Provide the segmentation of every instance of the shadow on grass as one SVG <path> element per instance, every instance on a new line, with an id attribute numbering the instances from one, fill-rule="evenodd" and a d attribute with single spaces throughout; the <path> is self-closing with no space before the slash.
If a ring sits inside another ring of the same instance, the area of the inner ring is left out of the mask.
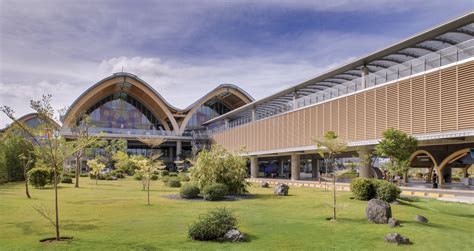
<path id="1" fill-rule="evenodd" d="M 66 230 L 81 231 L 95 230 L 99 228 L 97 225 L 92 224 L 88 224 L 70 223 L 64 223 L 64 221 L 61 227 Z"/>

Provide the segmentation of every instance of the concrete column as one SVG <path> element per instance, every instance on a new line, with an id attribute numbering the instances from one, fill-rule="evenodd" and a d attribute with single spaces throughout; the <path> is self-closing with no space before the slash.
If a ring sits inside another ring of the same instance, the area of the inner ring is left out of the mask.
<path id="1" fill-rule="evenodd" d="M 369 72 L 368 67 L 364 66 L 363 67 L 361 71 L 361 73 L 362 87 L 365 88 L 368 86 L 368 78 Z"/>
<path id="2" fill-rule="evenodd" d="M 251 178 L 257 178 L 259 169 L 258 160 L 259 159 L 255 156 L 251 156 L 253 157 L 250 157 L 250 164 L 251 174 Z"/>
<path id="3" fill-rule="evenodd" d="M 299 180 L 300 178 L 300 155 L 295 154 L 291 154 L 291 180 Z"/>
<path id="4" fill-rule="evenodd" d="M 224 119 L 225 127 L 227 130 L 229 127 L 229 119 L 225 118 L 227 119 Z"/>
<path id="5" fill-rule="evenodd" d="M 311 160 L 312 166 L 312 173 L 313 178 L 318 179 L 320 174 L 319 171 L 319 162 L 318 158 L 315 157 L 317 156 L 312 156 Z"/>
<path id="6" fill-rule="evenodd" d="M 368 147 L 360 147 L 358 151 L 359 157 L 360 169 L 359 176 L 362 177 L 370 177 L 370 164 L 367 160 L 368 157 L 370 153 L 370 151 Z"/>
<path id="7" fill-rule="evenodd" d="M 251 120 L 252 122 L 256 121 L 256 110 L 254 107 L 251 111 Z"/>
<path id="8" fill-rule="evenodd" d="M 170 161 L 174 161 L 174 148 L 173 147 L 169 147 L 169 157 Z"/>
<path id="9" fill-rule="evenodd" d="M 180 156 L 182 151 L 182 144 L 181 140 L 178 140 L 176 143 L 176 159 L 179 160 L 180 160 Z"/>

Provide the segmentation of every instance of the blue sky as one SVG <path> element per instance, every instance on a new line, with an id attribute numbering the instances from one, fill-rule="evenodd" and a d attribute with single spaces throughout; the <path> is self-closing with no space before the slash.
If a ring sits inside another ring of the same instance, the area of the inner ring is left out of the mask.
<path id="1" fill-rule="evenodd" d="M 31 111 L 28 106 L 30 99 L 38 99 L 44 92 L 53 94 L 54 104 L 58 109 L 71 104 L 83 91 L 96 82 L 123 68 L 148 82 L 173 105 L 183 108 L 190 104 L 209 90 L 222 83 L 231 83 L 239 85 L 257 99 L 316 76 L 328 69 L 394 43 L 422 31 L 474 10 L 474 1 L 455 1 L 379 0 L 353 1 L 343 0 L 321 1 L 164 1 L 77 1 L 1 0 L 0 8 L 0 105 L 12 105 L 20 116 Z M 0 114 L 0 127 L 10 122 Z"/>

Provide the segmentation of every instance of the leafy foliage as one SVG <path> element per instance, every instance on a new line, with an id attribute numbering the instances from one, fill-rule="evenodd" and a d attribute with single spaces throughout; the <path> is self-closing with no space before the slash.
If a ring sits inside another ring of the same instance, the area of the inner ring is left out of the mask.
<path id="1" fill-rule="evenodd" d="M 398 196 L 400 195 L 401 191 L 397 186 L 386 181 L 382 180 L 371 179 L 365 178 L 355 178 L 351 183 L 350 187 L 355 199 L 362 200 L 369 200 L 375 198 L 385 201 L 389 203 L 395 201 Z"/>
<path id="2" fill-rule="evenodd" d="M 205 200 L 214 201 L 222 200 L 228 193 L 227 187 L 225 185 L 216 183 L 217 184 L 212 184 L 205 187 L 202 191 L 202 195 Z"/>
<path id="3" fill-rule="evenodd" d="M 92 159 L 92 160 L 87 161 L 87 165 L 91 168 L 90 173 L 92 175 L 96 178 L 96 185 L 97 183 L 98 178 L 99 180 L 100 171 L 105 168 L 105 164 L 100 161 L 101 160 L 96 159 Z"/>
<path id="4" fill-rule="evenodd" d="M 200 216 L 198 221 L 190 225 L 188 232 L 189 237 L 194 240 L 206 241 L 211 240 L 217 240 L 225 235 L 228 231 L 237 227 L 237 220 L 233 214 L 228 210 L 224 208 L 218 208 L 210 211 L 206 214 Z"/>
<path id="5" fill-rule="evenodd" d="M 192 183 L 187 183 L 183 185 L 183 186 L 180 190 L 180 195 L 182 198 L 189 199 L 197 198 L 199 196 L 200 190 L 198 186 Z"/>
<path id="6" fill-rule="evenodd" d="M 166 186 L 173 187 L 181 187 L 181 183 L 176 177 L 173 177 L 169 178 L 169 179 L 166 184 L 168 185 Z"/>
<path id="7" fill-rule="evenodd" d="M 389 203 L 395 201 L 400 194 L 401 192 L 400 188 L 395 185 L 390 183 L 386 181 L 379 181 L 379 182 L 376 186 L 376 198 L 385 201 Z"/>
<path id="8" fill-rule="evenodd" d="M 390 163 L 386 167 L 391 174 L 405 174 L 408 170 L 408 162 L 411 155 L 416 149 L 418 145 L 417 139 L 413 137 L 408 135 L 404 132 L 393 128 L 390 128 L 383 132 L 383 139 L 379 141 L 379 142 L 375 149 L 376 150 L 376 154 L 382 157 L 386 157 L 390 159 Z"/>
<path id="9" fill-rule="evenodd" d="M 134 165 L 129 156 L 126 152 L 122 151 L 117 151 L 117 152 L 113 154 L 112 158 L 115 162 L 115 168 L 116 168 L 124 173 L 126 173 L 130 175 L 134 172 Z"/>
<path id="10" fill-rule="evenodd" d="M 52 171 L 51 173 L 51 169 L 47 168 L 36 167 L 31 169 L 28 173 L 28 178 L 30 183 L 36 188 L 42 189 L 43 188 L 47 185 L 51 185 L 53 183 L 54 177 Z"/>
<path id="11" fill-rule="evenodd" d="M 244 180 L 247 176 L 246 159 L 238 154 L 233 154 L 227 151 L 221 146 L 217 145 L 213 145 L 210 150 L 204 150 L 199 153 L 196 163 L 190 170 L 192 181 L 197 183 L 200 189 L 202 190 L 209 185 L 217 183 L 225 185 L 229 193 L 234 194 L 241 194 L 247 192 L 248 183 Z"/>

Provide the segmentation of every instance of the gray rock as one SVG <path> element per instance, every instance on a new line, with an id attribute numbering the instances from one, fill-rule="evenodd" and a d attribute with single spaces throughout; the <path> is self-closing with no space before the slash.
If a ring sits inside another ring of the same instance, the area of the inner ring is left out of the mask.
<path id="1" fill-rule="evenodd" d="M 408 238 L 404 237 L 401 235 L 397 233 L 390 233 L 384 237 L 384 239 L 386 242 L 395 243 L 398 245 L 403 244 L 410 244 L 410 240 Z"/>
<path id="2" fill-rule="evenodd" d="M 400 226 L 400 222 L 394 218 L 390 218 L 388 221 L 388 223 L 391 227 L 395 227 Z"/>
<path id="3" fill-rule="evenodd" d="M 424 223 L 428 223 L 428 219 L 425 217 L 420 215 L 416 215 L 415 217 L 415 221 L 421 222 Z"/>
<path id="4" fill-rule="evenodd" d="M 236 229 L 230 229 L 224 236 L 224 240 L 228 241 L 237 242 L 241 242 L 245 240 L 245 235 L 238 230 Z"/>
<path id="5" fill-rule="evenodd" d="M 276 185 L 274 190 L 274 194 L 280 196 L 286 196 L 288 195 L 289 187 L 288 185 L 280 183 Z"/>
<path id="6" fill-rule="evenodd" d="M 387 224 L 389 219 L 392 216 L 390 204 L 387 203 L 383 201 L 376 199 L 371 199 L 368 203 L 366 210 L 366 215 L 369 222 L 380 224 Z"/>
<path id="7" fill-rule="evenodd" d="M 263 188 L 269 188 L 269 183 L 267 182 L 263 182 L 263 184 L 262 182 L 260 186 Z"/>

